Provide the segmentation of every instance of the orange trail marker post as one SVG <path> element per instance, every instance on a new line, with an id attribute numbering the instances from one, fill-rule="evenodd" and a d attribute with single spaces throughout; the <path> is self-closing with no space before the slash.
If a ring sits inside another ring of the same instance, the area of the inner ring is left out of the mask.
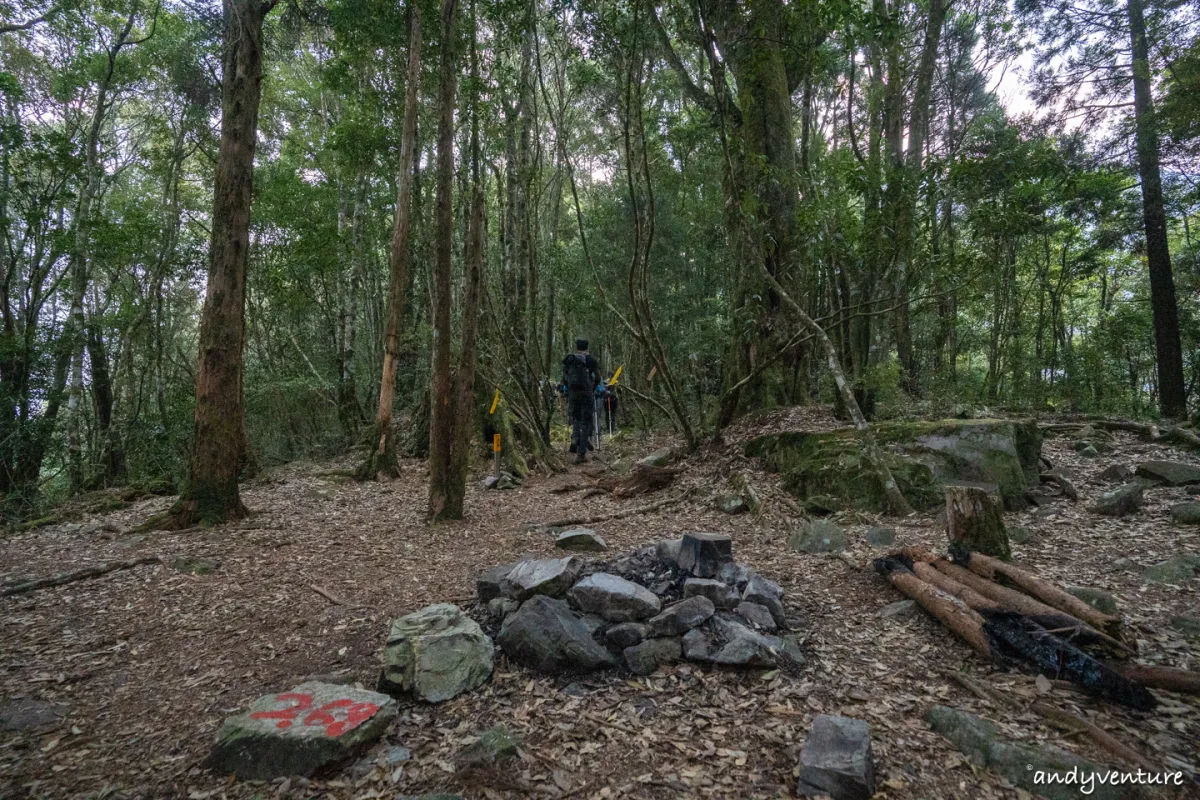
<path id="1" fill-rule="evenodd" d="M 501 474 L 501 434 L 496 433 L 493 437 L 494 474 L 494 475 L 498 480 Z"/>

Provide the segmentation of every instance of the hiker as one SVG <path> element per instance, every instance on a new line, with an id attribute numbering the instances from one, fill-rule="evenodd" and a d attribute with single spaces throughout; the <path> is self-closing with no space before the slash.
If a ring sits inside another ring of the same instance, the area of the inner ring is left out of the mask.
<path id="1" fill-rule="evenodd" d="M 590 441 L 593 432 L 594 406 L 594 393 L 601 382 L 599 362 L 588 350 L 588 340 L 577 338 L 575 352 L 565 355 L 563 362 L 562 388 L 568 399 L 568 411 L 572 426 L 571 452 L 576 454 L 575 463 L 586 462 L 586 453 L 593 448 Z"/>

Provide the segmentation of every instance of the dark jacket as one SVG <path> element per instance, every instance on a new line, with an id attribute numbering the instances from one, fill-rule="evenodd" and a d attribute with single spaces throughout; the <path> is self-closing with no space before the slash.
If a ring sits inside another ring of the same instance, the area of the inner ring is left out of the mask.
<path id="1" fill-rule="evenodd" d="M 564 358 L 562 363 L 563 369 L 562 383 L 569 391 L 582 392 L 592 392 L 601 381 L 600 367 L 596 358 L 591 353 L 569 353 Z M 586 383 L 581 385 L 577 381 L 571 381 L 570 377 L 574 372 L 577 376 L 586 371 L 587 376 Z M 582 357 L 584 370 L 578 369 L 575 365 Z"/>

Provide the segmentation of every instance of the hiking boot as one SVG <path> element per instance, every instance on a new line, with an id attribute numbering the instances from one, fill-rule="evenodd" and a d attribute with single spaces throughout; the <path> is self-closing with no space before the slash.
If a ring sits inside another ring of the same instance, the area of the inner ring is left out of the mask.
<path id="1" fill-rule="evenodd" d="M 576 455 L 574 462 L 576 464 L 583 464 L 587 462 L 586 454 L 581 452 Z"/>
<path id="2" fill-rule="evenodd" d="M 571 444 L 569 448 L 569 452 L 573 454 L 577 452 L 577 447 L 575 444 Z"/>

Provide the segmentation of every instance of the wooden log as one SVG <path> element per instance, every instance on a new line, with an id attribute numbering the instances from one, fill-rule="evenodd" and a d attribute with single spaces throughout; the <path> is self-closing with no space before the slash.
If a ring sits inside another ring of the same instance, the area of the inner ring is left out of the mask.
<path id="1" fill-rule="evenodd" d="M 149 556 L 129 561 L 109 563 L 47 578 L 30 581 L 0 590 L 0 596 L 10 596 L 29 592 L 44 588 L 63 585 L 91 578 L 98 577 L 111 572 L 129 569 L 143 564 L 158 563 L 163 563 L 161 558 L 157 556 Z"/>
<path id="2" fill-rule="evenodd" d="M 989 639 L 983 628 L 983 618 L 961 601 L 939 590 L 934 586 L 922 580 L 896 560 L 884 558 L 875 561 L 876 569 L 887 577 L 896 588 L 919 605 L 979 653 L 990 660 L 994 658 Z"/>
<path id="3" fill-rule="evenodd" d="M 952 544 L 957 544 L 973 552 L 978 552 L 1008 560 L 1012 557 L 1002 515 L 1003 509 L 999 499 L 980 488 L 973 486 L 951 484 L 945 487 L 948 538 Z"/>
<path id="4" fill-rule="evenodd" d="M 1109 664 L 1113 669 L 1118 671 L 1127 678 L 1140 683 L 1150 688 L 1165 690 L 1188 694 L 1200 695 L 1200 673 L 1179 669 L 1131 664 Z"/>
<path id="5" fill-rule="evenodd" d="M 939 571 L 933 564 L 918 562 L 914 564 L 913 571 L 918 577 L 942 591 L 963 601 L 966 605 L 974 610 L 987 609 L 1004 609 L 1003 605 L 996 601 L 986 597 Z"/>
<path id="6" fill-rule="evenodd" d="M 934 562 L 934 567 L 953 581 L 995 603 L 998 608 L 1023 614 L 1049 630 L 1065 632 L 1070 629 L 1084 640 L 1100 643 L 1122 656 L 1130 653 L 1129 648 L 1125 644 L 1103 632 L 1095 629 L 1082 620 L 1010 588 L 999 585 L 944 559 Z M 967 601 L 975 610 L 991 610 L 988 605 Z"/>
<path id="7" fill-rule="evenodd" d="M 1056 586 L 1016 566 L 1004 563 L 987 555 L 972 552 L 967 560 L 966 565 L 971 571 L 994 582 L 997 575 L 1002 576 L 1028 594 L 1061 611 L 1086 622 L 1093 627 L 1114 636 L 1120 632 L 1120 621 L 1117 617 L 1105 614 Z"/>

